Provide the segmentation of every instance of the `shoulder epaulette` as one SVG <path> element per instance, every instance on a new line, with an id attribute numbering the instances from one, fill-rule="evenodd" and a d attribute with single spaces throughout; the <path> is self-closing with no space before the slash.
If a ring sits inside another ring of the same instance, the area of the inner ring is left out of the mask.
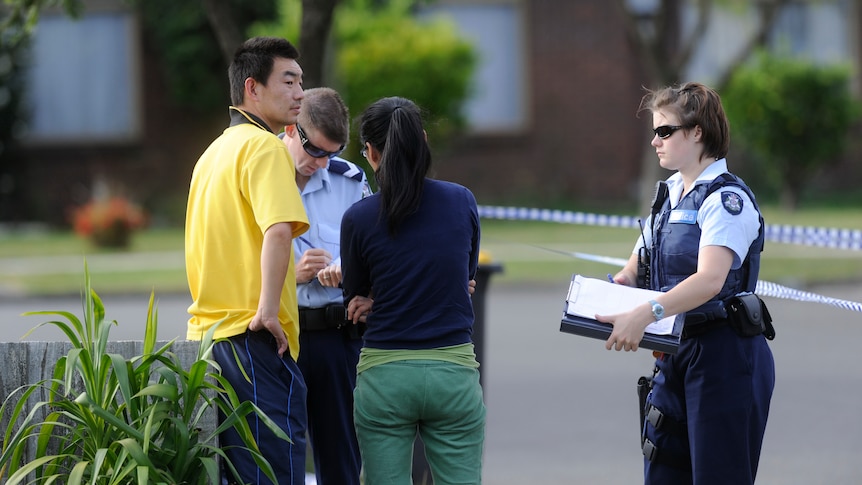
<path id="1" fill-rule="evenodd" d="M 330 158 L 328 168 L 329 172 L 340 175 L 354 180 L 360 183 L 363 179 L 364 173 L 361 168 L 351 162 L 338 158 Z"/>
<path id="2" fill-rule="evenodd" d="M 709 183 L 705 194 L 704 199 L 714 192 L 723 187 L 730 186 L 735 186 L 741 189 L 748 194 L 749 198 L 754 200 L 754 196 L 752 192 L 740 178 L 733 174 L 725 172 Z"/>

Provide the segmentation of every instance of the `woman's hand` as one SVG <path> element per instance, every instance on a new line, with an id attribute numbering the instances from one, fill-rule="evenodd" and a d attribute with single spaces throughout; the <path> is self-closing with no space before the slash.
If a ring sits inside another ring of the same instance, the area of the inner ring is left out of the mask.
<path id="1" fill-rule="evenodd" d="M 662 294 L 660 302 L 668 315 L 674 315 L 691 310 L 712 299 L 721 289 L 733 262 L 734 253 L 728 248 L 721 246 L 705 246 L 699 253 L 697 271 L 666 293 Z M 611 315 L 595 315 L 597 321 L 613 324 L 614 328 L 605 345 L 608 350 L 636 351 L 648 325 L 654 321 L 651 306 L 646 302 L 627 312 Z M 632 258 L 626 268 L 614 277 L 615 282 L 626 285 L 632 274 L 629 270 L 632 265 Z"/>
<path id="2" fill-rule="evenodd" d="M 355 324 L 361 322 L 366 322 L 367 315 L 372 311 L 373 299 L 361 296 L 354 296 L 347 305 L 347 314 L 348 320 L 351 320 Z"/>
<path id="3" fill-rule="evenodd" d="M 608 350 L 613 349 L 617 351 L 637 351 L 644 336 L 645 328 L 654 321 L 651 308 L 648 303 L 644 303 L 627 312 L 613 315 L 595 315 L 596 320 L 613 325 L 613 330 L 604 347 Z"/>

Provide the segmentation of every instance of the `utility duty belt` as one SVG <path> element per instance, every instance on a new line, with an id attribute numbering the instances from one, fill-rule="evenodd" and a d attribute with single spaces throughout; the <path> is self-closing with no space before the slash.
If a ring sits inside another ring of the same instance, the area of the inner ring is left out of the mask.
<path id="1" fill-rule="evenodd" d="M 337 305 L 333 304 L 320 308 L 299 308 L 299 325 L 301 331 L 316 331 L 341 328 L 348 324 L 353 324 L 347 318 L 346 308 L 342 305 Z"/>
<path id="2" fill-rule="evenodd" d="M 350 320 L 347 319 L 347 313 L 346 309 L 343 305 L 333 304 L 325 307 L 317 308 L 299 308 L 299 326 L 301 332 L 320 331 L 334 329 L 343 329 L 347 338 L 354 339 L 362 338 L 361 337 L 364 332 L 366 327 L 364 323 L 359 323 L 355 324 Z"/>
<path id="3" fill-rule="evenodd" d="M 755 294 L 751 293 L 746 295 L 734 296 L 724 301 L 709 302 L 687 313 L 682 333 L 682 340 L 702 335 L 712 330 L 729 324 L 740 337 L 751 337 L 762 334 L 769 340 L 774 339 L 775 333 L 771 316 L 764 302 Z"/>

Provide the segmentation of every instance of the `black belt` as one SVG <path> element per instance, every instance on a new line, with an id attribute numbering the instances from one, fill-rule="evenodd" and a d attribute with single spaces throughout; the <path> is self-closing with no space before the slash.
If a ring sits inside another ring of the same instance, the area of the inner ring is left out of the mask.
<path id="1" fill-rule="evenodd" d="M 726 308 L 723 302 L 707 302 L 707 303 L 687 313 L 685 319 L 681 337 L 684 340 L 702 335 L 710 331 L 728 324 Z"/>
<path id="2" fill-rule="evenodd" d="M 347 318 L 346 308 L 342 305 L 333 304 L 322 308 L 299 308 L 299 321 L 300 331 L 316 331 L 342 328 L 349 324 L 353 324 Z"/>
<path id="3" fill-rule="evenodd" d="M 683 340 L 699 336 L 728 324 L 728 319 L 722 319 L 702 321 L 695 324 L 686 323 L 683 328 L 681 337 Z"/>

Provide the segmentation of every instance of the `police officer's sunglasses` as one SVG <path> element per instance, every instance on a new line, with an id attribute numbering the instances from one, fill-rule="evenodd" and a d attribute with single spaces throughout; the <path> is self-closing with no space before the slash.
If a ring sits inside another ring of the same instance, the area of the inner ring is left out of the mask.
<path id="1" fill-rule="evenodd" d="M 654 132 L 659 138 L 664 139 L 668 138 L 672 135 L 677 131 L 681 129 L 690 128 L 689 126 L 669 125 L 663 125 L 653 129 Z"/>
<path id="2" fill-rule="evenodd" d="M 330 152 L 320 148 L 311 143 L 306 134 L 298 122 L 297 121 L 296 126 L 300 139 L 303 148 L 307 154 L 314 158 L 322 158 L 326 157 L 331 159 L 343 152 L 345 145 L 343 145 L 336 151 Z"/>

